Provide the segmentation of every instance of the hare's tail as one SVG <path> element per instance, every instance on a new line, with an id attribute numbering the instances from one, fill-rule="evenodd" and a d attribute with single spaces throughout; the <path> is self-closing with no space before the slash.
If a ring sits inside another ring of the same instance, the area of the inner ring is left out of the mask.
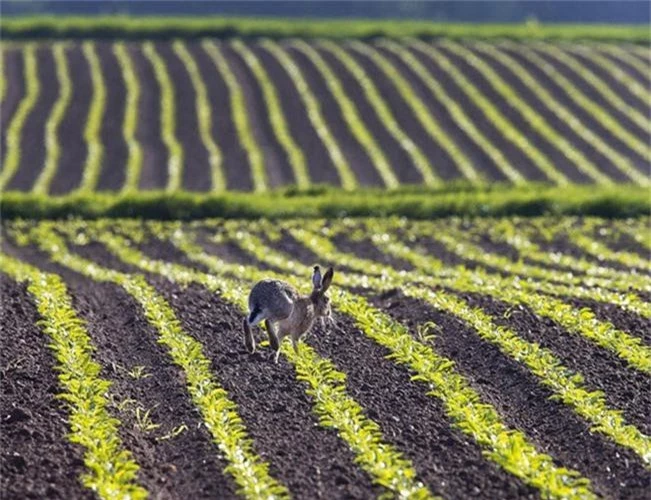
<path id="1" fill-rule="evenodd" d="M 262 309 L 257 306 L 255 306 L 250 313 L 247 319 L 249 325 L 255 325 L 259 323 L 264 318 L 262 313 L 263 313 Z"/>

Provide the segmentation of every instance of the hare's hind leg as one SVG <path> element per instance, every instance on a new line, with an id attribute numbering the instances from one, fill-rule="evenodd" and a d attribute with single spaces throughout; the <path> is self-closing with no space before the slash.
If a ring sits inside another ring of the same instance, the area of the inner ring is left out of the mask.
<path id="1" fill-rule="evenodd" d="M 269 319 L 265 320 L 265 324 L 270 343 L 271 348 L 275 351 L 279 351 L 279 341 L 274 325 Z"/>
<path id="2" fill-rule="evenodd" d="M 244 341 L 246 349 L 251 353 L 255 353 L 255 341 L 249 323 L 246 317 L 243 321 L 243 325 Z"/>

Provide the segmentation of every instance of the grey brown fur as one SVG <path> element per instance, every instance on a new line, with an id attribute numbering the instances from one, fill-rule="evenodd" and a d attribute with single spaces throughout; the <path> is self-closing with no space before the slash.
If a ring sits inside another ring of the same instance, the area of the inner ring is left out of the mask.
<path id="1" fill-rule="evenodd" d="M 291 336 L 294 349 L 297 349 L 297 343 L 300 338 L 309 331 L 316 318 L 329 318 L 331 314 L 329 298 L 325 295 L 332 281 L 334 271 L 332 266 L 317 283 L 316 277 L 321 277 L 316 265 L 312 279 L 313 289 L 309 295 L 301 295 L 289 284 L 280 280 L 268 279 L 259 281 L 250 292 L 248 303 L 249 307 L 249 316 L 243 320 L 244 339 L 247 350 L 252 353 L 255 351 L 255 342 L 251 328 L 264 320 L 272 349 L 275 351 L 275 361 L 278 361 L 280 346 L 284 337 Z"/>

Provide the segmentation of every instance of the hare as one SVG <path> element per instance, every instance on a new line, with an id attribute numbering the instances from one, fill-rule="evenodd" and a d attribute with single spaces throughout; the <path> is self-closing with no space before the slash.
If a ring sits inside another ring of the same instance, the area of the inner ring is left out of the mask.
<path id="1" fill-rule="evenodd" d="M 251 290 L 248 301 L 249 309 L 249 316 L 243 320 L 244 341 L 246 347 L 252 354 L 255 350 L 255 341 L 250 327 L 256 325 L 264 320 L 271 346 L 275 353 L 275 362 L 277 363 L 283 338 L 290 334 L 295 351 L 297 347 L 297 342 L 311 327 L 316 318 L 331 318 L 330 299 L 325 295 L 332 281 L 334 271 L 331 266 L 321 279 L 319 266 L 315 266 L 312 278 L 313 289 L 309 295 L 301 295 L 289 284 L 280 280 L 266 279 L 259 281 Z"/>

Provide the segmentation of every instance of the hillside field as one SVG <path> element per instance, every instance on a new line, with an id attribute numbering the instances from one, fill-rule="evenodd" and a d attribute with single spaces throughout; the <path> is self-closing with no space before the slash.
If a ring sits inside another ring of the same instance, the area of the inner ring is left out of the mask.
<path id="1" fill-rule="evenodd" d="M 1 20 L 0 118 L 0 498 L 107 499 L 487 499 L 646 499 L 651 489 L 651 145 L 651 52 L 648 29 L 622 26 L 451 25 L 422 22 L 36 17 Z M 276 278 L 309 295 L 314 265 L 335 268 L 329 296 L 333 317 L 316 321 L 302 342 L 283 342 L 277 364 L 264 325 L 254 327 L 256 350 L 248 353 L 242 329 L 252 286 L 263 278 Z"/>

